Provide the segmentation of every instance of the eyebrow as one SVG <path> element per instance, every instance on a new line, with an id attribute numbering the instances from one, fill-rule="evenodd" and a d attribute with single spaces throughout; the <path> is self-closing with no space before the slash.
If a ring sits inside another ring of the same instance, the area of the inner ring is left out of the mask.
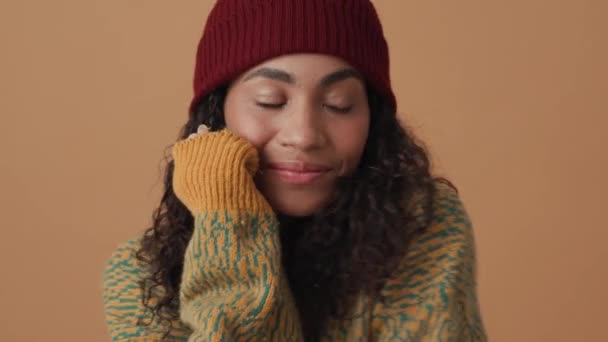
<path id="1" fill-rule="evenodd" d="M 245 82 L 256 77 L 262 77 L 283 82 L 289 84 L 295 84 L 296 82 L 293 75 L 282 70 L 273 68 L 264 67 L 257 69 L 245 76 L 242 82 Z M 346 68 L 331 73 L 323 77 L 319 84 L 321 87 L 325 88 L 337 82 L 350 78 L 356 78 L 363 82 L 363 77 L 359 72 L 351 68 Z"/>

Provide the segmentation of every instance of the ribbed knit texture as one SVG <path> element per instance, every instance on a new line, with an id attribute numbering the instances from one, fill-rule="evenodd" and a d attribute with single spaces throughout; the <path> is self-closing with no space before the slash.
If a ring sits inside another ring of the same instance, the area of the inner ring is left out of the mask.
<path id="1" fill-rule="evenodd" d="M 257 162 L 253 147 L 232 133 L 223 131 L 204 134 L 174 145 L 175 164 L 174 182 L 178 196 L 194 216 L 194 232 L 185 252 L 179 297 L 179 318 L 172 321 L 173 330 L 165 341 L 302 341 L 299 317 L 282 265 L 278 221 L 253 182 L 244 180 L 255 171 Z M 467 214 L 455 191 L 444 184 L 438 184 L 438 195 L 434 203 L 436 219 L 426 232 L 414 239 L 396 272 L 381 291 L 386 300 L 369 304 L 365 297 L 361 296 L 353 319 L 342 322 L 331 322 L 323 341 L 456 341 L 461 342 L 486 341 L 476 293 L 475 254 L 472 228 Z M 104 274 L 104 300 L 106 321 L 113 341 L 162 341 L 167 327 L 156 318 L 149 326 L 137 325 L 138 318 L 149 322 L 153 314 L 142 303 L 143 292 L 138 282 L 150 276 L 150 270 L 136 259 L 135 252 L 139 247 L 139 239 L 132 239 L 121 245 L 110 258 Z M 152 297 L 151 304 L 156 303 L 159 297 Z"/>
<path id="2" fill-rule="evenodd" d="M 224 209 L 244 210 L 270 212 L 272 211 L 268 203 L 259 193 L 253 183 L 253 175 L 257 172 L 259 160 L 257 151 L 247 140 L 224 130 L 219 132 L 212 132 L 177 142 L 174 146 L 172 152 L 175 168 L 173 173 L 182 176 L 173 178 L 173 189 L 177 196 L 193 211 L 200 211 Z"/>
<path id="3" fill-rule="evenodd" d="M 396 101 L 391 87 L 389 57 L 388 47 L 378 15 L 372 3 L 367 0 L 218 0 L 208 17 L 204 31 L 198 45 L 193 83 L 194 92 L 189 111 L 193 112 L 200 99 L 211 91 L 235 78 L 241 73 L 268 59 L 291 53 L 317 53 L 335 56 L 344 59 L 359 71 L 381 95 L 385 97 L 392 108 L 396 110 Z"/>

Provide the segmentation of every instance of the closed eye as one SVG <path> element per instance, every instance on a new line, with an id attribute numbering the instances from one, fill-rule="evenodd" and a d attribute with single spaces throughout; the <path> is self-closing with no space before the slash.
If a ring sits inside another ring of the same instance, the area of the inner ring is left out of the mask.
<path id="1" fill-rule="evenodd" d="M 325 107 L 332 111 L 340 113 L 347 113 L 354 107 L 352 106 L 344 107 L 340 107 L 328 105 L 324 105 L 324 108 Z M 261 107 L 263 108 L 270 109 L 278 109 L 282 108 L 285 104 L 286 103 L 275 103 L 277 104 L 269 103 L 265 103 L 257 102 L 256 104 Z"/>
<path id="2" fill-rule="evenodd" d="M 271 104 L 273 103 L 265 103 L 257 102 L 256 104 L 261 107 L 269 109 L 279 109 L 284 106 L 285 103 Z"/>
<path id="3" fill-rule="evenodd" d="M 348 113 L 353 107 L 354 106 L 343 107 L 339 107 L 327 105 L 324 106 L 326 107 L 332 111 L 340 113 Z"/>

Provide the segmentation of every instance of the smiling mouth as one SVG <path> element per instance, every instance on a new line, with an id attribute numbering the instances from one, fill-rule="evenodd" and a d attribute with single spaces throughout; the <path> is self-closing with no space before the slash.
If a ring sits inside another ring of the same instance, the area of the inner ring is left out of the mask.
<path id="1" fill-rule="evenodd" d="M 266 168 L 267 172 L 274 174 L 283 181 L 290 184 L 299 185 L 304 185 L 313 183 L 331 170 L 330 168 L 321 165 L 311 164 L 300 162 L 290 162 L 286 163 L 269 163 Z"/>

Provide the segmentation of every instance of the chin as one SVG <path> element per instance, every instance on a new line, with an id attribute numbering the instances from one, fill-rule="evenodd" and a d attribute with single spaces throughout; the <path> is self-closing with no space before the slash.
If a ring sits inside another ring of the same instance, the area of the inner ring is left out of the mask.
<path id="1" fill-rule="evenodd" d="M 293 217 L 303 217 L 310 216 L 322 209 L 329 203 L 329 196 L 320 196 L 316 198 L 301 198 L 298 196 L 291 196 L 287 198 L 284 196 L 266 196 L 269 203 L 275 211 L 281 214 Z"/>
<path id="2" fill-rule="evenodd" d="M 287 203 L 276 203 L 270 202 L 273 209 L 277 212 L 287 216 L 296 217 L 305 217 L 313 215 L 314 213 L 323 208 L 323 206 L 319 205 L 305 205 L 301 204 L 295 205 L 291 205 Z"/>

